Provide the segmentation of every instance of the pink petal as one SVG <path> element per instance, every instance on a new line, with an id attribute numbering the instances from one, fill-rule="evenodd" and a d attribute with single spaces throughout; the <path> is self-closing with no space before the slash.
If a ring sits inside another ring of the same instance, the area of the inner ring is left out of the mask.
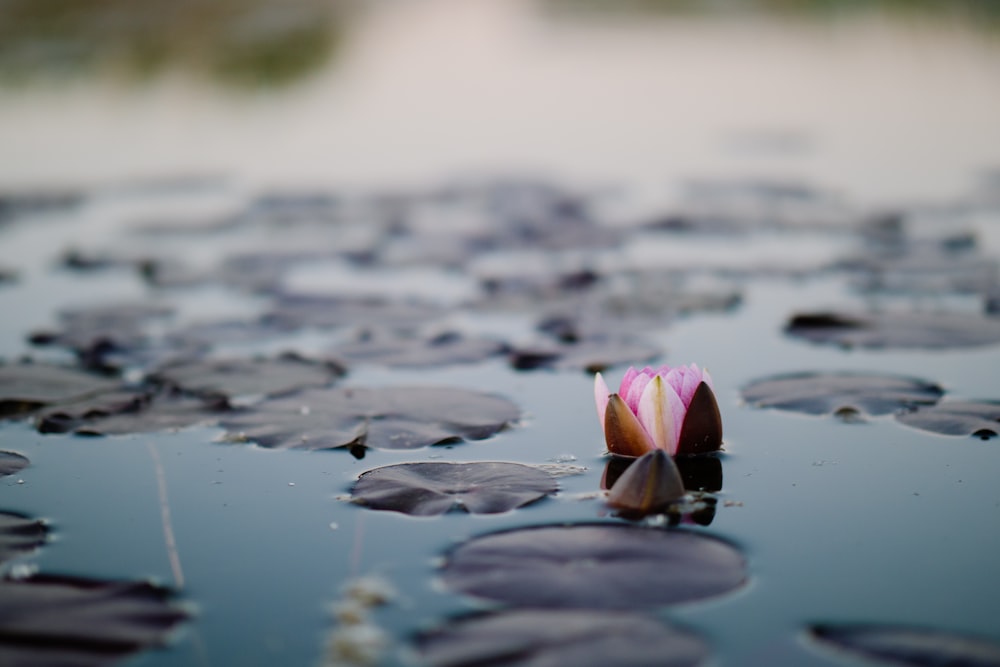
<path id="1" fill-rule="evenodd" d="M 702 381 L 704 381 L 714 393 L 714 387 L 712 379 L 707 370 L 702 369 Z"/>
<path id="2" fill-rule="evenodd" d="M 626 395 L 621 395 L 633 413 L 637 413 L 641 398 L 653 377 L 645 373 L 640 373 L 631 384 Z"/>
<path id="3" fill-rule="evenodd" d="M 595 376 L 594 392 L 596 405 L 600 423 L 603 427 L 605 420 L 605 415 L 610 392 L 606 383 L 599 371 Z"/>
<path id="4" fill-rule="evenodd" d="M 630 367 L 625 373 L 620 383 L 619 387 L 618 394 L 623 397 L 627 395 L 629 388 L 639 373 L 634 367 Z"/>
<path id="5" fill-rule="evenodd" d="M 660 375 L 649 382 L 640 400 L 637 412 L 640 422 L 657 448 L 665 450 L 672 455 L 676 452 L 685 413 L 685 408 L 679 396 L 669 384 Z"/>

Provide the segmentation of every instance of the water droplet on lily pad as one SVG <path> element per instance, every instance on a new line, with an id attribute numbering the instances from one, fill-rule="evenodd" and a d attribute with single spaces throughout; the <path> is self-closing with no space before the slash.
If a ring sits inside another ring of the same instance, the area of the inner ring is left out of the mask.
<path id="1" fill-rule="evenodd" d="M 577 524 L 544 526 L 487 534 L 460 545 L 448 554 L 442 573 L 443 584 L 458 592 L 521 607 L 547 608 L 642 609 L 711 598 L 735 590 L 744 585 L 747 576 L 744 559 L 738 550 L 727 542 L 700 534 L 681 530 L 667 530 L 620 524 Z"/>
<path id="2" fill-rule="evenodd" d="M 395 511 L 417 516 L 439 515 L 454 509 L 462 509 L 474 514 L 488 514 L 505 512 L 539 500 L 556 491 L 558 487 L 552 475 L 533 467 L 516 463 L 492 462 L 454 463 L 442 462 L 416 462 L 380 467 L 362 474 L 352 490 L 352 501 L 376 509 Z"/>

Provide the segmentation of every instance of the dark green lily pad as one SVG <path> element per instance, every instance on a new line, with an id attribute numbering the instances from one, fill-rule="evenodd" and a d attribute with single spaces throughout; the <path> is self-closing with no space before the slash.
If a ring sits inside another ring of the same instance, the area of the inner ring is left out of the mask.
<path id="1" fill-rule="evenodd" d="M 307 390 L 287 397 L 272 399 L 228 416 L 221 422 L 230 441 L 249 441 L 265 447 L 282 448 L 327 449 L 347 447 L 356 455 L 363 454 L 364 448 L 410 449 L 431 445 L 486 438 L 500 431 L 518 419 L 520 410 L 505 398 L 464 389 L 432 387 L 388 387 L 384 388 L 336 388 Z"/>
<path id="2" fill-rule="evenodd" d="M 4 450 L 0 450 L 0 477 L 6 476 L 16 473 L 30 465 L 30 460 L 20 453 Z"/>
<path id="3" fill-rule="evenodd" d="M 659 620 L 635 613 L 621 612 L 610 615 L 605 611 L 582 610 L 550 610 L 516 610 L 457 618 L 443 627 L 423 633 L 415 639 L 416 654 L 421 663 L 434 667 L 541 667 L 547 665 L 570 665 L 577 667 L 692 667 L 706 661 L 710 654 L 708 645 L 697 636 L 687 631 L 666 625 Z"/>
<path id="4" fill-rule="evenodd" d="M 65 576 L 35 575 L 24 579 L 7 579 L 0 581 L 0 664 L 36 667 L 86 667 L 110 664 L 139 651 L 165 644 L 172 630 L 189 617 L 187 612 L 171 601 L 171 590 L 146 582 L 103 581 Z"/>
<path id="5" fill-rule="evenodd" d="M 818 645 L 843 655 L 847 659 L 861 658 L 872 661 L 876 664 L 928 667 L 950 666 L 959 667 L 997 667 L 1000 663 L 1000 644 L 983 639 L 933 629 L 886 625 L 850 624 L 823 624 L 810 627 L 810 636 Z"/>
<path id="6" fill-rule="evenodd" d="M 491 339 L 466 337 L 454 332 L 447 332 L 428 339 L 419 339 L 387 336 L 367 338 L 337 346 L 330 351 L 332 355 L 349 363 L 360 362 L 376 363 L 391 367 L 413 368 L 477 362 L 506 353 L 507 345 Z"/>
<path id="7" fill-rule="evenodd" d="M 375 509 L 396 511 L 415 516 L 430 516 L 442 514 L 454 509 L 460 509 L 475 514 L 488 514 L 505 512 L 529 504 L 557 491 L 558 486 L 553 476 L 536 468 L 522 464 L 497 462 L 452 463 L 446 462 L 417 462 L 380 467 L 362 474 L 352 490 L 352 501 Z"/>
<path id="8" fill-rule="evenodd" d="M 182 362 L 166 366 L 150 376 L 149 380 L 156 384 L 201 397 L 231 399 L 247 396 L 271 396 L 311 387 L 320 387 L 328 385 L 344 374 L 344 370 L 339 364 L 308 360 L 294 354 L 286 354 L 277 358 L 239 359 L 228 359 Z"/>
<path id="9" fill-rule="evenodd" d="M 836 373 L 805 372 L 775 376 L 755 381 L 743 388 L 742 397 L 747 403 L 759 408 L 772 408 L 815 415 L 866 413 L 870 415 L 881 415 L 936 403 L 945 392 L 940 386 L 920 379 L 878 374 L 842 372 Z"/>
<path id="10" fill-rule="evenodd" d="M 656 529 L 620 524 L 581 524 L 561 526 L 545 526 L 487 534 L 460 545 L 448 555 L 442 573 L 444 583 L 455 591 L 520 607 L 547 608 L 641 609 L 716 597 L 741 587 L 746 581 L 745 560 L 732 545 L 717 539 L 685 531 Z"/>
<path id="11" fill-rule="evenodd" d="M 67 367 L 38 363 L 21 363 L 0 366 L 0 418 L 13 417 L 30 413 L 46 405 L 74 401 L 104 392 L 116 390 L 119 385 L 118 381 L 100 377 Z"/>
<path id="12" fill-rule="evenodd" d="M 962 436 L 975 436 L 984 440 L 995 437 L 1000 433 L 1000 401 L 946 401 L 934 406 L 922 407 L 913 411 L 896 415 L 896 419 L 902 423 L 915 428 L 945 435 Z"/>
<path id="13" fill-rule="evenodd" d="M 868 313 L 815 312 L 795 315 L 786 326 L 785 333 L 816 343 L 832 344 L 844 347 L 922 349 L 944 349 L 982 346 L 1000 343 L 1000 319 L 971 314 L 946 313 Z"/>
<path id="14" fill-rule="evenodd" d="M 32 552 L 44 544 L 47 536 L 47 529 L 44 522 L 19 514 L 7 512 L 0 512 L 0 563 L 4 562 L 18 556 Z M 4 606 L 0 600 L 0 609 Z"/>
<path id="15" fill-rule="evenodd" d="M 122 435 L 163 431 L 173 431 L 194 426 L 207 426 L 216 424 L 229 410 L 228 402 L 223 399 L 205 400 L 169 394 L 155 395 L 138 410 L 121 412 L 107 416 L 99 415 L 73 424 L 72 431 L 79 435 L 97 436 L 102 435 Z"/>

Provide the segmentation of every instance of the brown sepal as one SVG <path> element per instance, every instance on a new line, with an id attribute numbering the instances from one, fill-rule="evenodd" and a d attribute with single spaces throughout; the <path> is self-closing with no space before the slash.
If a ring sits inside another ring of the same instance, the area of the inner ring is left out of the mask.
<path id="1" fill-rule="evenodd" d="M 716 451 L 722 446 L 722 421 L 718 405 L 714 393 L 705 382 L 701 382 L 695 391 L 685 417 L 680 436 L 677 453 L 679 455 L 703 454 Z"/>
<path id="2" fill-rule="evenodd" d="M 638 419 L 625 402 L 618 394 L 612 393 L 609 397 L 605 413 L 604 430 L 608 451 L 615 455 L 638 457 L 653 449 L 652 443 Z"/>

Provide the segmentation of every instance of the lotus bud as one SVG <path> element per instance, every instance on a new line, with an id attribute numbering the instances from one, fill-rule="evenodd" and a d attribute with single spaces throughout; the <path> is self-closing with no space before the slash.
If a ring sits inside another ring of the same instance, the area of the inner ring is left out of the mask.
<path id="1" fill-rule="evenodd" d="M 600 372 L 595 377 L 595 399 L 599 418 L 603 426 L 609 452 L 616 455 L 637 457 L 654 450 L 663 450 L 671 455 L 708 453 L 718 450 L 723 442 L 721 417 L 709 373 L 692 364 L 673 368 L 665 365 L 658 369 L 647 367 L 641 370 L 630 367 L 623 377 L 618 392 L 611 393 Z"/>

